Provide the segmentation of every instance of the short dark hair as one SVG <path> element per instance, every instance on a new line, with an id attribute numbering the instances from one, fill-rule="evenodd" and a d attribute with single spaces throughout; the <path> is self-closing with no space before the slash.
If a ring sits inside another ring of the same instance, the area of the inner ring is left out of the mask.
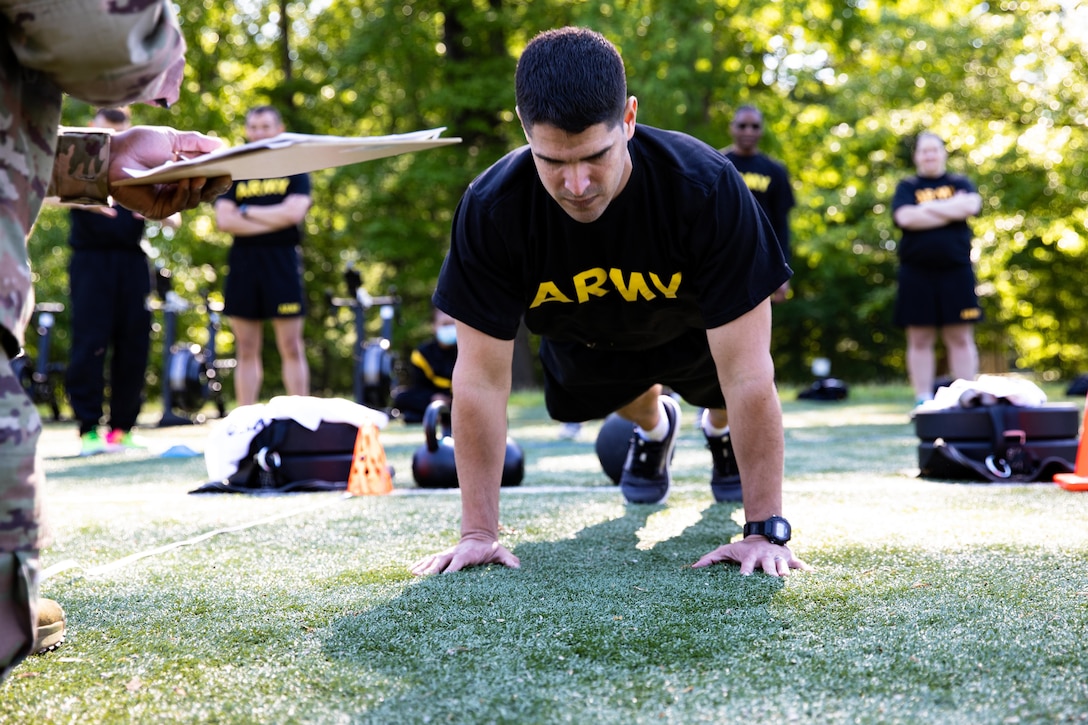
<path id="1" fill-rule="evenodd" d="M 123 107 L 104 107 L 98 109 L 95 113 L 95 117 L 101 117 L 111 123 L 121 125 L 129 122 L 130 118 L 128 109 Z"/>
<path id="2" fill-rule="evenodd" d="M 250 109 L 246 114 L 245 118 L 248 120 L 251 117 L 256 115 L 271 114 L 278 123 L 282 124 L 283 122 L 282 116 L 280 112 L 276 107 L 269 105 L 260 105 Z"/>
<path id="3" fill-rule="evenodd" d="M 733 115 L 734 119 L 743 112 L 749 112 L 754 113 L 762 119 L 763 115 L 761 111 L 755 106 L 751 104 L 743 104 L 738 107 L 735 111 Z"/>
<path id="4" fill-rule="evenodd" d="M 935 132 L 927 130 L 925 130 L 917 134 L 912 145 L 912 152 L 916 150 L 921 141 L 927 137 L 935 138 L 941 145 L 941 146 L 946 148 L 947 144 L 943 138 Z"/>
<path id="5" fill-rule="evenodd" d="M 622 122 L 627 93 L 624 64 L 615 46 L 600 34 L 587 28 L 566 27 L 541 32 L 531 40 L 518 61 L 515 77 L 516 103 L 521 120 L 527 131 L 539 123 L 545 123 L 572 134 L 580 133 L 589 127 L 601 123 L 617 125 Z"/>

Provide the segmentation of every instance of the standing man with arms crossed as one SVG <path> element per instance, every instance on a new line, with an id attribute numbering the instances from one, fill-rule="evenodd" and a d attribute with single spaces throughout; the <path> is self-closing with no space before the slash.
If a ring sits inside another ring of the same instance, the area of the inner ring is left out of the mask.
<path id="1" fill-rule="evenodd" d="M 41 432 L 41 418 L 14 374 L 9 360 L 19 352 L 34 303 L 26 241 L 45 197 L 54 196 L 68 203 L 105 204 L 111 194 L 116 202 L 155 220 L 215 198 L 229 187 L 229 179 L 189 179 L 170 184 L 117 187 L 112 183 L 129 176 L 124 170 L 153 168 L 167 161 L 198 156 L 221 147 L 220 140 L 160 127 L 137 127 L 116 135 L 88 129 L 58 131 L 64 91 L 92 104 L 109 105 L 138 101 L 172 103 L 177 99 L 184 68 L 184 43 L 170 2 L 145 2 L 136 7 L 108 5 L 97 0 L 29 1 L 16 4 L 0 0 L 0 170 L 0 348 L 0 538 L 0 681 L 28 654 L 56 645 L 64 636 L 64 615 L 56 603 L 46 599 L 39 617 L 39 552 L 43 537 L 39 494 L 43 479 L 36 448 Z"/>
<path id="2" fill-rule="evenodd" d="M 270 319 L 282 364 L 282 376 L 287 395 L 308 395 L 310 384 L 308 363 L 303 339 L 304 305 L 301 264 L 302 223 L 311 205 L 311 186 L 309 175 L 239 181 L 215 205 L 218 228 L 235 236 L 229 254 L 229 269 L 224 294 L 224 310 L 235 338 L 236 367 L 233 372 L 237 405 L 250 405 L 258 402 L 263 378 L 262 355 L 263 320 Z M 252 108 L 246 115 L 245 132 L 249 142 L 271 138 L 285 131 L 280 113 L 270 105 Z"/>
<path id="3" fill-rule="evenodd" d="M 892 201 L 893 221 L 903 231 L 898 253 L 900 263 L 894 319 L 896 325 L 907 329 L 907 366 L 917 405 L 933 398 L 936 373 L 935 345 L 939 331 L 946 348 L 951 377 L 972 380 L 978 375 L 978 353 L 974 338 L 974 327 L 982 318 L 975 288 L 976 283 L 971 256 L 973 234 L 967 220 L 981 211 L 982 201 L 973 184 L 965 176 L 947 173 L 947 152 L 944 141 L 934 133 L 924 132 L 917 137 L 913 154 L 917 174 L 899 182 Z"/>
<path id="4" fill-rule="evenodd" d="M 809 567 L 788 549 L 789 525 L 782 516 L 783 428 L 770 353 L 770 296 L 791 273 L 739 175 L 718 151 L 688 136 L 636 125 L 637 99 L 627 96 L 624 65 L 616 49 L 600 34 L 581 28 L 565 28 L 541 33 L 527 45 L 515 73 L 517 112 L 529 144 L 501 159 L 473 182 L 458 205 L 448 254 L 434 296 L 435 304 L 457 320 L 459 349 L 453 383 L 453 421 L 462 504 L 461 542 L 412 565 L 413 574 L 422 575 L 493 563 L 517 568 L 521 562 L 498 541 L 500 479 L 504 456 L 513 343 L 522 314 L 530 331 L 540 335 L 547 410 L 555 420 L 573 422 L 602 418 L 614 410 L 638 425 L 621 479 L 621 492 L 630 503 L 657 503 L 665 500 L 672 479 L 668 468 L 680 420 L 678 403 L 659 392 L 664 383 L 693 404 L 710 409 L 704 427 L 713 458 L 712 491 L 744 482 L 745 538 L 708 552 L 694 566 L 735 561 L 744 575 L 758 568 L 775 577 Z M 734 423 L 732 441 L 725 435 L 727 400 Z"/>
<path id="5" fill-rule="evenodd" d="M 787 264 L 791 261 L 791 239 L 789 223 L 789 213 L 796 203 L 786 166 L 759 150 L 759 145 L 764 132 L 764 121 L 762 112 L 750 105 L 744 105 L 738 108 L 730 125 L 733 144 L 722 151 L 738 170 L 752 194 L 766 215 L 782 248 Z M 789 289 L 788 280 L 772 296 L 772 302 L 785 302 Z"/>

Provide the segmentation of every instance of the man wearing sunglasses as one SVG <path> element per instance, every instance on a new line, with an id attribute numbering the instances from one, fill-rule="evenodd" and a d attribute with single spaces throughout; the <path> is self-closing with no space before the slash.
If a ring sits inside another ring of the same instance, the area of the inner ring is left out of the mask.
<path id="1" fill-rule="evenodd" d="M 762 113 L 754 106 L 745 105 L 738 108 L 730 125 L 733 144 L 722 151 L 738 170 L 758 203 L 768 218 L 788 263 L 791 258 L 789 220 L 789 214 L 795 202 L 787 169 L 783 164 L 759 150 L 759 145 L 763 135 L 764 122 Z M 788 280 L 772 296 L 772 302 L 784 302 L 790 289 Z"/>

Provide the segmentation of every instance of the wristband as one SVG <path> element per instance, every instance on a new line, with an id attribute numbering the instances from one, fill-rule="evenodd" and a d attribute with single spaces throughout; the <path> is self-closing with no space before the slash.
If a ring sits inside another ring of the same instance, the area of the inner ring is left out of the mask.
<path id="1" fill-rule="evenodd" d="M 94 205 L 109 205 L 109 182 L 110 140 L 112 129 L 84 129 L 62 128 L 57 141 L 57 147 L 48 196 L 57 197 L 63 203 Z"/>

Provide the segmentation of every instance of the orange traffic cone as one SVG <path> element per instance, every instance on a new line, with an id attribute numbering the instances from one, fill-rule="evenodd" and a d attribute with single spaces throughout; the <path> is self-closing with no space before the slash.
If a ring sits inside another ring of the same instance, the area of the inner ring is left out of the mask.
<path id="1" fill-rule="evenodd" d="M 354 448 L 352 464 L 347 483 L 347 492 L 352 495 L 378 495 L 390 493 L 393 489 L 391 476 L 383 447 L 380 443 L 377 426 L 370 421 L 359 428 Z"/>
<path id="2" fill-rule="evenodd" d="M 1088 436 L 1084 430 L 1088 425 L 1088 400 L 1086 400 L 1085 418 L 1082 422 L 1082 429 L 1073 473 L 1058 473 L 1054 475 L 1053 481 L 1065 488 L 1077 490 L 1088 489 Z"/>

